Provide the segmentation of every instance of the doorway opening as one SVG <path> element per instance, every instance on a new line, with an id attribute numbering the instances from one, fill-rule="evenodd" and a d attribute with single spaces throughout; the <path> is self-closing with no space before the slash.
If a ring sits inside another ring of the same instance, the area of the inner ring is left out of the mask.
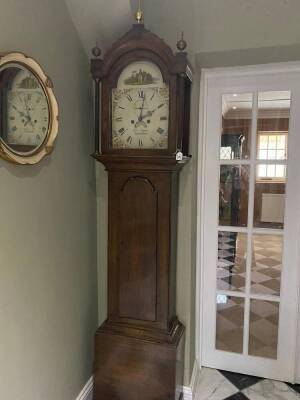
<path id="1" fill-rule="evenodd" d="M 198 358 L 203 366 L 291 382 L 295 381 L 297 357 L 298 304 L 299 278 L 300 187 L 298 154 L 300 146 L 300 63 L 289 63 L 251 67 L 205 70 L 202 75 L 202 116 L 203 152 L 198 159 L 202 160 L 199 193 L 200 209 L 198 263 L 198 299 L 199 303 Z"/>

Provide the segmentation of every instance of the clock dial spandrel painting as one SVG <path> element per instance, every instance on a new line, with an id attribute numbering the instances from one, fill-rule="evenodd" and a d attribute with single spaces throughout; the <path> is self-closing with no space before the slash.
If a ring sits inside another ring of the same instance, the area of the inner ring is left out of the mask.
<path id="1" fill-rule="evenodd" d="M 155 64 L 147 61 L 140 61 L 129 64 L 122 72 L 119 77 L 117 87 L 112 90 L 112 148 L 117 149 L 168 149 L 169 108 L 169 87 L 164 81 L 160 70 Z"/>

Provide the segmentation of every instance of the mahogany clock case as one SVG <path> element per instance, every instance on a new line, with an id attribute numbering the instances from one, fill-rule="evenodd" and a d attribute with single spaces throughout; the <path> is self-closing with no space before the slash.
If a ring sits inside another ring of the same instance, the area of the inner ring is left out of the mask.
<path id="1" fill-rule="evenodd" d="M 191 72 L 185 53 L 174 54 L 163 41 L 141 25 L 136 25 L 108 51 L 103 61 L 93 58 L 91 68 L 96 87 L 95 142 L 95 159 L 104 164 L 108 173 L 108 318 L 97 330 L 95 337 L 94 385 L 94 400 L 174 400 L 180 398 L 183 379 L 184 327 L 176 317 L 176 269 L 179 172 L 188 160 L 189 111 Z M 111 93 L 123 68 L 135 60 L 148 60 L 158 65 L 170 90 L 168 149 L 113 149 L 111 141 L 112 128 L 111 121 Z M 100 116 L 100 82 L 101 86 L 101 153 L 99 146 Z M 184 155 L 180 162 L 175 156 L 178 151 Z"/>

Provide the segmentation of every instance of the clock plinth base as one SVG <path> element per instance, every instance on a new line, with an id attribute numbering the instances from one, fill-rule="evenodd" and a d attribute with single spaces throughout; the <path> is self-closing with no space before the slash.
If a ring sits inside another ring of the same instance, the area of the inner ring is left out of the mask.
<path id="1" fill-rule="evenodd" d="M 107 323 L 103 324 L 96 333 L 95 342 L 94 385 L 94 400 L 178 400 L 182 398 L 184 341 L 184 326 L 177 320 L 176 325 L 169 334 L 157 336 L 153 333 L 152 338 L 145 339 L 142 332 L 140 337 L 126 334 L 114 333 Z"/>

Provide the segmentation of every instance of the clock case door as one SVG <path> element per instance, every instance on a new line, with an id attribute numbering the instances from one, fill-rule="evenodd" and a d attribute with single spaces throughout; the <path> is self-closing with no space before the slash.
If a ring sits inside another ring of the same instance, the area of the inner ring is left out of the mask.
<path id="1" fill-rule="evenodd" d="M 135 329 L 143 329 L 154 335 L 159 331 L 167 333 L 177 324 L 176 311 L 176 254 L 177 244 L 176 240 L 178 179 L 178 173 L 145 171 L 141 172 L 119 171 L 109 171 L 109 245 L 108 253 L 109 277 L 108 320 L 111 325 L 118 325 L 127 326 L 133 333 Z"/>
<path id="2" fill-rule="evenodd" d="M 101 83 L 101 97 L 96 95 L 95 113 L 96 121 L 95 157 L 101 153 L 107 155 L 130 156 L 172 156 L 178 151 L 182 152 L 184 156 L 188 156 L 188 149 L 190 102 L 190 90 L 192 78 L 192 71 L 187 59 L 186 53 L 180 53 L 174 54 L 169 46 L 154 34 L 144 28 L 143 24 L 137 24 L 110 49 L 103 60 L 99 59 L 93 59 L 91 65 L 91 71 L 96 84 L 96 93 Z M 156 64 L 159 68 L 162 74 L 164 82 L 169 88 L 169 112 L 168 149 L 113 149 L 112 144 L 112 90 L 117 87 L 118 78 L 125 67 L 136 61 L 147 61 Z M 99 148 L 99 139 L 101 131 L 101 152 Z M 101 108 L 101 122 L 98 116 Z"/>

